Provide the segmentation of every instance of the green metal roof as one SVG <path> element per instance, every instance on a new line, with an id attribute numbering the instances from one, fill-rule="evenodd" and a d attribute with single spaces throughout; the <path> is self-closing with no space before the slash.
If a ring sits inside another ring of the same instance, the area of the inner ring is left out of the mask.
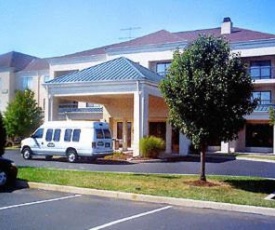
<path id="1" fill-rule="evenodd" d="M 124 57 L 119 57 L 121 58 L 114 59 L 80 71 L 72 72 L 72 73 L 57 77 L 49 81 L 45 84 L 71 83 L 82 82 L 112 81 L 138 80 L 146 80 L 154 82 L 159 83 L 162 78 L 161 76 L 154 72 Z"/>

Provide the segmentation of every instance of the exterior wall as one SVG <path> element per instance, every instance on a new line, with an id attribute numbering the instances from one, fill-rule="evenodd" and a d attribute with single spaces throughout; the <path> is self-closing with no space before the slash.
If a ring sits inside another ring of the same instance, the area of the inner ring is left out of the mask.
<path id="1" fill-rule="evenodd" d="M 23 82 L 23 78 L 27 77 L 31 77 L 32 79 L 32 86 L 31 90 L 34 92 L 36 101 L 37 101 L 39 108 L 40 106 L 44 112 L 46 105 L 47 93 L 45 88 L 43 85 L 46 79 L 47 80 L 48 80 L 49 74 L 49 70 L 45 70 L 43 71 L 23 71 L 16 73 L 16 78 L 15 85 L 17 90 L 24 90 L 22 83 Z"/>
<path id="2" fill-rule="evenodd" d="M 13 98 L 14 96 L 14 76 L 13 69 L 11 68 L 7 68 L 3 69 L 0 69 L 1 86 L 0 93 L 1 97 L 0 98 L 0 110 L 2 114 L 5 111 L 8 104 Z"/>
<path id="3" fill-rule="evenodd" d="M 151 62 L 162 61 L 172 60 L 174 50 L 169 50 L 171 49 L 164 51 L 143 52 L 121 54 L 117 54 L 115 55 L 109 54 L 108 59 L 109 60 L 111 60 L 122 56 L 134 61 L 145 67 L 150 69 L 151 66 L 150 65 Z"/>

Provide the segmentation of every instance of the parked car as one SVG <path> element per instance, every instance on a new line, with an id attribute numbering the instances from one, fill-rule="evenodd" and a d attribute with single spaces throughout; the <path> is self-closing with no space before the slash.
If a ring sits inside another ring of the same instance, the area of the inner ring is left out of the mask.
<path id="1" fill-rule="evenodd" d="M 6 142 L 5 147 L 11 147 L 17 145 L 19 146 L 21 142 L 22 138 L 18 137 L 14 137 L 16 138 L 7 138 Z"/>
<path id="2" fill-rule="evenodd" d="M 17 175 L 18 170 L 13 161 L 6 159 L 2 157 L 0 157 L 0 187 L 1 189 L 6 187 L 13 186 L 15 183 Z"/>

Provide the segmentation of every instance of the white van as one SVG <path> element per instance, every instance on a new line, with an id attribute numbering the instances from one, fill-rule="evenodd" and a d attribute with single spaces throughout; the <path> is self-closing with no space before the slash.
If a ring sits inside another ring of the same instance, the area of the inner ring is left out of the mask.
<path id="1" fill-rule="evenodd" d="M 69 162 L 75 162 L 80 157 L 90 157 L 94 159 L 107 155 L 111 155 L 113 153 L 111 132 L 110 132 L 108 123 L 104 122 L 86 121 L 54 121 L 45 123 L 38 128 L 32 136 L 21 141 L 21 152 L 24 159 L 31 159 L 33 155 L 45 156 L 47 160 L 50 159 L 54 156 L 66 156 Z"/>

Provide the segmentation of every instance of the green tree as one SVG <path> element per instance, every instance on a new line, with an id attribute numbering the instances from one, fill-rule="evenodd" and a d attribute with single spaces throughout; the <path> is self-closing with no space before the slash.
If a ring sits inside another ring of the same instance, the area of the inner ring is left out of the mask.
<path id="1" fill-rule="evenodd" d="M 256 105 L 256 101 L 251 101 L 251 93 L 253 88 L 251 80 L 247 73 L 245 66 L 243 65 L 239 54 L 230 53 L 230 48 L 228 42 L 223 39 L 205 35 L 199 37 L 184 50 L 184 52 L 176 51 L 167 76 L 160 84 L 161 91 L 169 108 L 169 120 L 172 125 L 177 128 L 189 138 L 194 146 L 200 150 L 201 165 L 200 180 L 206 181 L 205 168 L 205 156 L 208 144 L 211 140 L 228 141 L 238 138 L 238 131 L 244 126 L 245 122 L 244 115 L 249 114 L 253 111 Z"/>
<path id="2" fill-rule="evenodd" d="M 4 114 L 4 121 L 7 133 L 9 137 L 13 138 L 17 136 L 22 137 L 27 136 L 32 133 L 36 127 L 41 123 L 41 119 L 42 109 L 38 107 L 37 103 L 34 98 L 34 92 L 28 89 L 29 90 L 19 91 L 16 92 L 14 100 L 8 104 L 7 110 Z"/>
<path id="3" fill-rule="evenodd" d="M 4 126 L 3 118 L 1 112 L 0 115 L 0 155 L 1 157 L 4 153 L 6 140 L 6 130 Z"/>

